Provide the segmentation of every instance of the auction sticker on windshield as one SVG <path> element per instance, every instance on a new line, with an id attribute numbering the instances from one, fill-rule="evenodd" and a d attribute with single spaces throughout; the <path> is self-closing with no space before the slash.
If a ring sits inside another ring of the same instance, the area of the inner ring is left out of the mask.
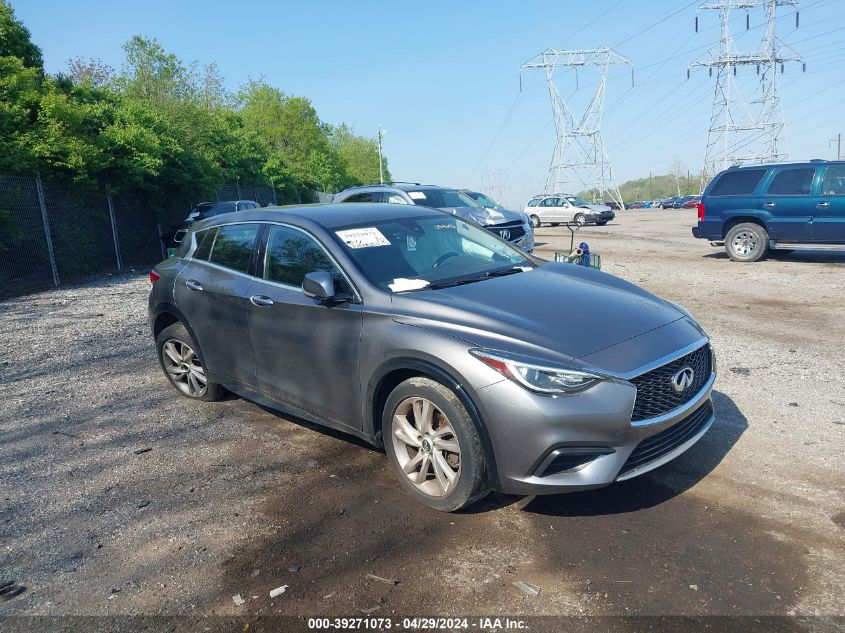
<path id="1" fill-rule="evenodd" d="M 424 192 L 418 191 L 411 191 L 409 192 L 408 193 L 409 197 L 416 200 L 421 199 L 426 199 L 426 196 Z"/>
<path id="2" fill-rule="evenodd" d="M 380 231 L 374 227 L 368 228 L 363 228 L 338 231 L 335 233 L 345 244 L 354 249 L 391 245 L 390 243 Z"/>

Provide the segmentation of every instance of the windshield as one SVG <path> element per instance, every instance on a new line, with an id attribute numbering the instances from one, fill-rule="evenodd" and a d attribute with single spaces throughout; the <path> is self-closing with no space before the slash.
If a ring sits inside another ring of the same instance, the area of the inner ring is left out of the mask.
<path id="1" fill-rule="evenodd" d="M 467 192 L 466 195 L 471 198 L 475 201 L 482 206 L 489 208 L 496 209 L 501 209 L 502 206 L 491 198 L 481 193 L 471 192 Z"/>
<path id="2" fill-rule="evenodd" d="M 475 201 L 462 193 L 455 190 L 445 189 L 427 189 L 416 191 L 408 191 L 409 197 L 413 200 L 416 205 L 426 206 L 436 208 L 461 207 L 480 207 Z"/>
<path id="3" fill-rule="evenodd" d="M 334 232 L 338 241 L 370 281 L 384 289 L 396 292 L 478 281 L 496 275 L 520 272 L 522 267 L 533 267 L 531 263 L 521 252 L 484 230 L 452 216 L 438 214 L 413 218 L 398 218 L 349 227 Z"/>
<path id="4" fill-rule="evenodd" d="M 585 206 L 589 204 L 588 202 L 579 196 L 567 196 L 565 199 L 575 206 Z"/>

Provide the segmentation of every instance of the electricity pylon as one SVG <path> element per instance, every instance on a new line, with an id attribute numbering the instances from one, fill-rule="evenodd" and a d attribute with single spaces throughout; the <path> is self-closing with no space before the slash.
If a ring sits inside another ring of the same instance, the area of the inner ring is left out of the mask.
<path id="1" fill-rule="evenodd" d="M 522 65 L 521 69 L 539 68 L 544 70 L 552 103 L 556 133 L 556 143 L 546 183 L 547 192 L 562 192 L 577 193 L 576 186 L 591 191 L 594 200 L 610 198 L 624 209 L 624 204 L 613 174 L 612 165 L 603 141 L 601 129 L 608 71 L 609 65 L 620 64 L 632 65 L 629 59 L 606 47 L 584 50 L 564 50 L 548 49 Z M 575 69 L 577 86 L 579 69 L 592 66 L 598 69 L 599 81 L 595 92 L 584 114 L 577 120 L 572 110 L 561 95 L 555 82 L 555 75 L 558 70 Z"/>
<path id="2" fill-rule="evenodd" d="M 714 49 L 688 67 L 687 76 L 696 68 L 707 68 L 711 77 L 715 67 L 717 76 L 702 177 L 702 186 L 717 172 L 731 165 L 752 162 L 777 162 L 789 157 L 785 142 L 785 126 L 778 87 L 778 73 L 783 73 L 786 62 L 802 62 L 801 57 L 775 37 L 777 7 L 786 5 L 798 7 L 798 0 L 723 0 L 700 5 L 698 10 L 718 10 L 720 15 L 721 35 L 718 50 Z M 732 10 L 746 10 L 746 30 L 750 28 L 750 10 L 764 9 L 765 23 L 759 47 L 755 52 L 741 53 L 736 50 L 729 22 Z M 758 78 L 756 89 L 749 101 L 744 98 L 736 82 L 738 68 L 755 66 Z M 798 25 L 798 13 L 796 9 L 796 28 Z"/>

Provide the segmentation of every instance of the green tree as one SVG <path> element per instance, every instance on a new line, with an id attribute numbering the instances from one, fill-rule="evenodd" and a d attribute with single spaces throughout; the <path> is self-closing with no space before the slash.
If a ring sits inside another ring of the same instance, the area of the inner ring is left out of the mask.
<path id="1" fill-rule="evenodd" d="M 378 182 L 379 176 L 379 162 L 378 147 L 376 139 L 356 135 L 348 125 L 343 124 L 329 128 L 329 137 L 331 145 L 344 162 L 352 184 L 365 184 Z M 385 182 L 392 180 L 387 164 L 387 160 L 383 158 L 383 171 Z"/>
<path id="2" fill-rule="evenodd" d="M 33 167 L 33 160 L 28 150 L 28 139 L 38 120 L 38 114 L 42 90 L 42 78 L 38 69 L 26 66 L 20 58 L 3 55 L 0 59 L 0 173 L 18 173 Z"/>
<path id="3" fill-rule="evenodd" d="M 38 69 L 39 73 L 43 72 L 43 61 L 40 48 L 31 41 L 31 35 L 28 29 L 16 18 L 13 10 L 6 0 L 0 0 L 0 57 L 17 57 L 25 67 Z"/>

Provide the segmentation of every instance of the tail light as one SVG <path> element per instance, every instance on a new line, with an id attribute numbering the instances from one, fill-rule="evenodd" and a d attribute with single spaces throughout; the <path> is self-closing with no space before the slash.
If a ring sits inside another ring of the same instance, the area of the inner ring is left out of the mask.
<path id="1" fill-rule="evenodd" d="M 161 275 L 154 270 L 151 270 L 149 274 L 149 278 L 151 285 L 153 285 L 158 281 L 161 279 Z"/>
<path id="2" fill-rule="evenodd" d="M 704 201 L 701 201 L 697 203 L 697 217 L 699 222 L 704 220 L 705 212 L 705 206 L 703 202 Z"/>

